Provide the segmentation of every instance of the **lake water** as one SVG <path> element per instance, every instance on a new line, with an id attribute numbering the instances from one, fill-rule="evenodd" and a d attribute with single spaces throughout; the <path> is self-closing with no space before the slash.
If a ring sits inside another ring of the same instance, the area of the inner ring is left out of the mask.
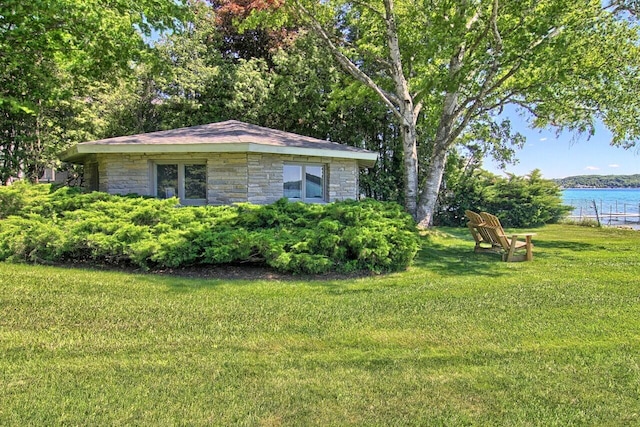
<path id="1" fill-rule="evenodd" d="M 596 212 L 593 204 L 594 200 L 602 225 L 631 225 L 635 228 L 640 225 L 640 188 L 625 188 L 623 189 L 566 189 L 562 191 L 563 203 L 575 207 L 571 215 L 575 219 L 582 217 L 595 217 Z"/>

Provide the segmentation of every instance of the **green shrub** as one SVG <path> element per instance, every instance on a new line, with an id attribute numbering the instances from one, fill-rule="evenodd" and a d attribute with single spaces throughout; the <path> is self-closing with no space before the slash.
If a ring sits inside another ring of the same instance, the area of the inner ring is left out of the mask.
<path id="1" fill-rule="evenodd" d="M 0 219 L 6 218 L 11 215 L 25 214 L 32 211 L 32 209 L 42 205 L 44 201 L 48 200 L 53 188 L 49 185 L 36 186 L 23 182 L 18 182 L 10 186 L 0 187 Z"/>
<path id="2" fill-rule="evenodd" d="M 64 258 L 68 248 L 68 235 L 53 221 L 36 214 L 28 214 L 24 217 L 12 216 L 0 222 L 0 260 L 6 260 L 36 262 L 52 262 Z"/>
<path id="3" fill-rule="evenodd" d="M 284 199 L 270 205 L 259 206 L 245 203 L 232 206 L 178 207 L 178 199 L 159 200 L 141 197 L 115 196 L 99 193 L 80 194 L 77 190 L 66 188 L 55 190 L 46 185 L 32 186 L 20 183 L 20 187 L 0 187 L 0 200 L 4 201 L 0 226 L 0 260 L 39 262 L 85 261 L 136 266 L 142 268 L 172 268 L 197 265 L 259 262 L 285 272 L 315 274 L 337 271 L 366 270 L 376 272 L 398 271 L 407 268 L 418 250 L 418 238 L 414 222 L 397 204 L 366 200 L 361 202 L 349 201 L 321 205 L 317 204 L 291 203 Z"/>
<path id="4" fill-rule="evenodd" d="M 537 227 L 550 223 L 557 223 L 571 211 L 572 207 L 562 205 L 561 189 L 553 181 L 543 179 L 539 170 L 535 170 L 525 177 L 510 175 L 506 178 L 497 176 L 485 171 L 479 170 L 469 176 L 457 177 L 447 184 L 446 189 L 439 196 L 439 210 L 436 214 L 434 221 L 437 225 L 464 226 L 468 220 L 464 214 L 464 210 L 484 211 L 497 215 L 504 227 Z"/>

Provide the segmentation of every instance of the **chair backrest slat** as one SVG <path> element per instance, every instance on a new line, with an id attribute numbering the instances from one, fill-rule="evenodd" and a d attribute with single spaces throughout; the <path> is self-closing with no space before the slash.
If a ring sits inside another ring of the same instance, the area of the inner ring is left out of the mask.
<path id="1" fill-rule="evenodd" d="M 475 212 L 466 209 L 465 214 L 469 220 L 468 226 L 472 227 L 480 235 L 482 242 L 487 243 L 494 245 L 500 244 L 495 240 L 484 226 L 486 225 L 484 220 L 481 215 Z"/>
<path id="2" fill-rule="evenodd" d="M 502 226 L 499 220 L 496 216 L 486 212 L 481 212 L 480 215 L 485 224 L 484 228 L 492 237 L 492 239 L 506 250 L 508 250 L 510 246 L 509 242 L 505 234 Z"/>

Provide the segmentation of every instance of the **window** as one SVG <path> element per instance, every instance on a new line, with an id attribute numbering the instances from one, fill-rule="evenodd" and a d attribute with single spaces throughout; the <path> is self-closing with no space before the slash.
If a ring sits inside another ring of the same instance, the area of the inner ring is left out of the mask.
<path id="1" fill-rule="evenodd" d="M 283 183 L 284 197 L 295 200 L 301 200 L 311 202 L 320 202 L 325 201 L 325 181 L 324 166 L 320 165 L 307 165 L 285 164 L 283 171 Z"/>
<path id="2" fill-rule="evenodd" d="M 156 197 L 163 198 L 178 197 L 183 205 L 197 205 L 206 204 L 207 196 L 207 171 L 206 164 L 171 162 L 165 163 L 156 163 L 154 168 L 155 192 Z"/>
<path id="3" fill-rule="evenodd" d="M 52 181 L 55 181 L 56 177 L 55 169 L 50 167 L 46 167 L 48 168 L 45 168 L 42 176 L 39 181 L 42 182 L 46 182 L 48 183 Z"/>

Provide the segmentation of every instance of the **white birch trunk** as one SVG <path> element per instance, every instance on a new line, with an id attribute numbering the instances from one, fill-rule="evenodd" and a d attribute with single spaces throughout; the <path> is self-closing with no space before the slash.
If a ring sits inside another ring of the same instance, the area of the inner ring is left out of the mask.
<path id="1" fill-rule="evenodd" d="M 417 133 L 415 124 L 411 125 L 403 124 L 402 134 L 403 150 L 404 182 L 405 186 L 404 193 L 404 202 L 405 208 L 417 221 L 418 189 L 418 170 L 417 147 Z M 414 117 L 410 117 L 412 121 Z"/>
<path id="2" fill-rule="evenodd" d="M 417 117 L 420 111 L 420 106 L 415 106 L 409 90 L 409 85 L 404 74 L 395 18 L 393 0 L 384 0 L 387 35 L 387 44 L 389 48 L 392 77 L 395 84 L 395 94 L 397 98 L 397 107 L 400 118 L 401 132 L 403 147 L 404 185 L 404 199 L 405 208 L 415 219 L 417 214 L 418 190 L 417 126 Z"/>
<path id="3" fill-rule="evenodd" d="M 458 93 L 447 93 L 444 102 L 444 106 L 436 134 L 433 151 L 431 156 L 423 190 L 421 194 L 417 209 L 416 220 L 420 228 L 426 228 L 433 225 L 433 218 L 437 203 L 437 199 L 445 168 L 448 152 L 453 139 L 452 132 L 457 115 L 456 110 L 458 106 Z"/>
<path id="4" fill-rule="evenodd" d="M 447 150 L 435 149 L 430 162 L 425 181 L 425 185 L 421 195 L 417 210 L 416 220 L 420 228 L 427 228 L 433 225 L 433 219 L 437 203 L 437 200 L 445 169 L 448 151 Z"/>
<path id="5" fill-rule="evenodd" d="M 404 74 L 399 42 L 397 25 L 395 20 L 393 0 L 384 0 L 385 13 L 380 15 L 385 22 L 386 30 L 386 40 L 390 56 L 389 66 L 394 85 L 394 92 L 389 92 L 376 84 L 372 78 L 360 69 L 357 65 L 341 52 L 339 47 L 332 41 L 332 37 L 314 16 L 299 1 L 295 4 L 302 15 L 308 17 L 311 28 L 320 36 L 342 67 L 355 78 L 373 90 L 383 101 L 395 115 L 401 128 L 401 135 L 403 146 L 403 175 L 405 187 L 404 192 L 404 200 L 405 208 L 416 220 L 419 193 L 417 143 L 417 121 L 422 107 L 422 103 L 414 103 L 414 99 L 410 92 L 409 84 Z"/>

